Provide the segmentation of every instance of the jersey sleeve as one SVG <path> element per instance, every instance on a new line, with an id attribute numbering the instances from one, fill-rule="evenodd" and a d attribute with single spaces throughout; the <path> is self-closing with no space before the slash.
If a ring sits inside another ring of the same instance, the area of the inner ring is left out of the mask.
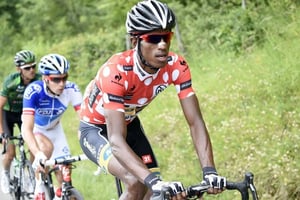
<path id="1" fill-rule="evenodd" d="M 23 114 L 26 115 L 34 115 L 35 113 L 36 105 L 40 104 L 39 103 L 39 93 L 42 89 L 41 85 L 40 85 L 33 83 L 29 85 L 28 85 L 25 90 L 23 98 Z"/>
<path id="2" fill-rule="evenodd" d="M 128 84 L 125 79 L 124 73 L 120 67 L 120 69 L 116 66 L 113 64 L 108 64 L 103 66 L 99 73 L 97 77 L 96 83 L 100 90 L 101 90 L 103 107 L 106 109 L 118 110 L 119 111 L 124 112 L 124 98 L 126 83 Z"/>
<path id="3" fill-rule="evenodd" d="M 172 79 L 174 84 L 179 98 L 182 99 L 183 99 L 190 96 L 194 94 L 194 89 L 193 91 L 192 85 L 191 74 L 190 69 L 186 61 L 182 56 L 180 56 L 173 58 L 175 59 L 174 68 L 172 72 Z"/>
<path id="4" fill-rule="evenodd" d="M 67 94 L 70 96 L 70 100 L 72 105 L 77 112 L 80 108 L 82 101 L 82 94 L 77 84 L 76 84 L 72 82 L 67 82 L 69 83 L 65 86 L 68 88 L 70 88 L 70 94 Z"/>
<path id="5" fill-rule="evenodd" d="M 8 97 L 9 95 L 10 89 L 8 89 L 14 86 L 14 85 L 19 84 L 20 80 L 19 78 L 17 79 L 15 79 L 16 75 L 16 72 L 15 74 L 11 74 L 5 78 L 5 80 L 3 82 L 2 87 L 0 91 L 0 95 L 4 97 Z"/>
<path id="6" fill-rule="evenodd" d="M 5 80 L 2 85 L 2 87 L 0 91 L 0 95 L 4 97 L 7 97 L 8 93 L 7 90 L 8 92 L 7 87 L 7 83 L 6 82 L 8 81 Z"/>

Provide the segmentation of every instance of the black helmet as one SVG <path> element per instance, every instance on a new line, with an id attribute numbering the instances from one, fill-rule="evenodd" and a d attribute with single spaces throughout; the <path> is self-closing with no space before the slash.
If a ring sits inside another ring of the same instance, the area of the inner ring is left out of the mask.
<path id="1" fill-rule="evenodd" d="M 156 0 L 147 0 L 140 2 L 136 5 L 127 13 L 126 28 L 128 33 L 133 35 L 138 34 L 145 33 L 160 29 L 165 30 L 170 30 L 175 27 L 176 23 L 174 14 L 170 8 L 167 5 Z"/>
<path id="2" fill-rule="evenodd" d="M 35 62 L 35 57 L 34 53 L 28 50 L 24 50 L 17 52 L 14 58 L 14 60 L 15 66 L 20 67 L 26 64 L 30 64 Z"/>

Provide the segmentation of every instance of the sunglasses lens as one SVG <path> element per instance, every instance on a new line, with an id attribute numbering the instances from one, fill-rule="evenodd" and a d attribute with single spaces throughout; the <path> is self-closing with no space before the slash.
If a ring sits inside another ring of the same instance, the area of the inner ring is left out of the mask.
<path id="1" fill-rule="evenodd" d="M 158 35 L 149 35 L 148 37 L 148 41 L 146 41 L 152 43 L 156 44 L 160 42 L 162 38 L 163 39 L 165 37 Z"/>
<path id="2" fill-rule="evenodd" d="M 31 69 L 35 69 L 36 65 L 35 64 L 27 67 L 21 68 L 27 71 L 29 71 Z"/>
<path id="3" fill-rule="evenodd" d="M 173 34 L 171 31 L 170 33 L 164 34 L 154 34 L 144 35 L 140 36 L 143 40 L 150 43 L 157 44 L 162 40 L 163 40 L 167 43 L 169 43 L 172 37 L 172 33 Z"/>
<path id="4" fill-rule="evenodd" d="M 69 76 L 66 76 L 62 77 L 49 77 L 50 80 L 55 83 L 60 83 L 62 80 L 62 82 L 66 82 L 68 77 Z"/>

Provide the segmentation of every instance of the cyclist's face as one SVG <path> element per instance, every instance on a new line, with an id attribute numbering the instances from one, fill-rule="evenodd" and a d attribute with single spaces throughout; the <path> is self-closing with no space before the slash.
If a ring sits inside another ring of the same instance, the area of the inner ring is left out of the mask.
<path id="1" fill-rule="evenodd" d="M 68 76 L 68 74 L 64 74 L 60 75 L 50 75 L 45 77 L 46 80 L 49 88 L 50 88 L 50 90 L 56 94 L 61 94 L 63 92 Z"/>
<path id="2" fill-rule="evenodd" d="M 140 48 L 142 55 L 147 62 L 152 66 L 159 68 L 160 68 L 164 67 L 167 63 L 168 56 L 171 39 L 173 33 L 169 31 L 155 31 L 140 36 Z"/>
<path id="3" fill-rule="evenodd" d="M 35 67 L 36 69 L 36 63 L 29 63 L 31 64 L 27 64 L 20 67 L 21 72 L 24 78 L 27 79 L 32 80 L 35 76 L 36 72 Z"/>

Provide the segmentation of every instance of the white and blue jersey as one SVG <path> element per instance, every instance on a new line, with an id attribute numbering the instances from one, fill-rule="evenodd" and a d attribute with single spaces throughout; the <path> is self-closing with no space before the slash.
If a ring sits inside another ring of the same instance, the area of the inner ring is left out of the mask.
<path id="1" fill-rule="evenodd" d="M 76 111 L 78 111 L 82 102 L 82 95 L 80 90 L 78 86 L 73 82 L 67 81 L 64 89 L 61 95 L 54 95 L 48 91 L 45 81 L 39 80 L 28 85 L 24 93 L 23 102 L 23 115 L 34 115 L 34 125 L 33 134 L 42 134 L 48 137 L 53 143 L 54 147 L 54 151 L 51 157 L 58 157 L 70 154 L 70 152 L 60 120 L 68 107 L 69 103 L 73 106 Z"/>

